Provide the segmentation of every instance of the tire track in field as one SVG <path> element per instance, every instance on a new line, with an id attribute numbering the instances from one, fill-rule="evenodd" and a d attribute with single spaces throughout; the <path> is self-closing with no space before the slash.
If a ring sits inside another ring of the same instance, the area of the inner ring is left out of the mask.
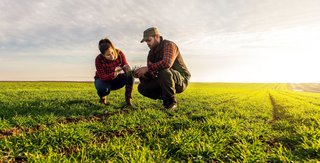
<path id="1" fill-rule="evenodd" d="M 285 119 L 291 118 L 293 116 L 288 115 L 287 110 L 286 111 L 285 107 L 281 106 L 282 105 L 277 104 L 275 99 L 269 92 L 269 96 L 272 106 L 273 121 L 275 121 Z"/>
<path id="2" fill-rule="evenodd" d="M 271 122 L 272 128 L 275 130 L 283 130 L 283 128 L 274 127 L 274 124 L 276 124 L 276 121 L 283 120 L 285 120 L 291 117 L 287 114 L 287 113 L 286 109 L 282 106 L 276 103 L 276 99 L 269 93 L 270 103 L 271 101 L 272 107 L 272 116 L 273 118 Z M 280 145 L 278 144 L 282 144 L 288 149 L 292 149 L 293 145 L 289 143 L 285 140 L 282 140 L 282 138 L 274 138 L 272 139 L 264 142 L 266 143 L 270 146 L 273 147 L 277 147 Z M 290 129 L 288 128 L 284 130 L 292 130 L 292 128 Z"/>
<path id="3" fill-rule="evenodd" d="M 296 150 L 299 145 L 300 147 L 303 143 L 304 142 L 300 139 L 296 139 L 302 137 L 301 133 L 296 132 L 296 126 L 301 125 L 301 123 L 305 123 L 293 115 L 290 115 L 286 107 L 278 103 L 277 104 L 277 99 L 269 93 L 270 100 L 273 107 L 273 121 L 271 121 L 272 131 L 281 133 L 286 132 L 291 133 L 288 135 L 282 135 L 276 136 L 269 140 L 263 141 L 266 143 L 271 147 L 275 147 L 278 148 L 280 144 L 281 145 L 287 149 L 292 150 Z M 284 97 L 288 97 L 286 95 L 280 94 L 278 91 L 277 93 L 282 96 L 277 97 L 281 99 L 281 97 L 284 96 Z M 280 120 L 286 121 L 286 123 L 278 123 L 276 122 Z M 297 152 L 300 153 L 302 152 Z"/>

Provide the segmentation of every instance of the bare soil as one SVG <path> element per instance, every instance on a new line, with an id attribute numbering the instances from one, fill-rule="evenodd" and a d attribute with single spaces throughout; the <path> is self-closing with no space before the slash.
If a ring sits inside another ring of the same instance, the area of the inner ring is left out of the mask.
<path id="1" fill-rule="evenodd" d="M 289 86 L 289 88 L 295 91 L 308 92 L 313 92 L 320 93 L 320 83 L 300 83 L 302 84 L 298 83 L 300 84 L 296 83 L 290 83 Z"/>

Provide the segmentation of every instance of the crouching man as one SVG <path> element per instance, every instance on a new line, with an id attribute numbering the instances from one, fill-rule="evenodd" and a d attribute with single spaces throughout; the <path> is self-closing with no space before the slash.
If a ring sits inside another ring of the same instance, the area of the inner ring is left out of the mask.
<path id="1" fill-rule="evenodd" d="M 138 86 L 138 91 L 143 95 L 150 98 L 155 99 L 162 99 L 164 108 L 170 110 L 177 108 L 177 103 L 176 94 L 183 92 L 187 88 L 191 75 L 186 66 L 181 55 L 177 46 L 174 42 L 168 40 L 164 40 L 157 29 L 158 28 L 152 27 L 145 30 L 143 34 L 143 38 L 141 41 L 141 43 L 145 42 L 150 49 L 147 59 L 147 66 L 139 68 L 135 72 L 135 77 L 138 77 L 140 79 L 140 83 Z"/>

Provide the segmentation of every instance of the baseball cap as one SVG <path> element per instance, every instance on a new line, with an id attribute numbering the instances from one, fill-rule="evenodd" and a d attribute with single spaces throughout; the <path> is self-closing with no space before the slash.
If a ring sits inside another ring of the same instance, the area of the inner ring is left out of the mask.
<path id="1" fill-rule="evenodd" d="M 157 28 L 155 27 L 151 27 L 147 29 L 146 29 L 143 34 L 143 39 L 141 40 L 141 44 L 142 43 L 148 39 L 149 37 L 157 35 L 157 34 L 160 35 L 160 34 Z"/>

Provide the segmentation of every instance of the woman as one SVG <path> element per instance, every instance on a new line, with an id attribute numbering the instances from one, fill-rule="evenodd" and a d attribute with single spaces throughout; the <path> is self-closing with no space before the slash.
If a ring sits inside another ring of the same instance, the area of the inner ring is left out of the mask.
<path id="1" fill-rule="evenodd" d="M 131 70 L 127 62 L 124 53 L 120 50 L 115 48 L 111 41 L 108 39 L 103 39 L 99 41 L 99 49 L 101 53 L 96 57 L 95 62 L 96 72 L 95 77 L 95 85 L 98 94 L 100 98 L 100 103 L 107 105 L 109 104 L 106 97 L 109 95 L 111 90 L 116 90 L 121 88 L 125 85 L 125 100 L 127 105 L 130 106 L 132 105 L 132 91 L 133 87 L 134 79 L 131 73 L 126 73 Z M 121 73 L 123 69 L 125 73 Z"/>

